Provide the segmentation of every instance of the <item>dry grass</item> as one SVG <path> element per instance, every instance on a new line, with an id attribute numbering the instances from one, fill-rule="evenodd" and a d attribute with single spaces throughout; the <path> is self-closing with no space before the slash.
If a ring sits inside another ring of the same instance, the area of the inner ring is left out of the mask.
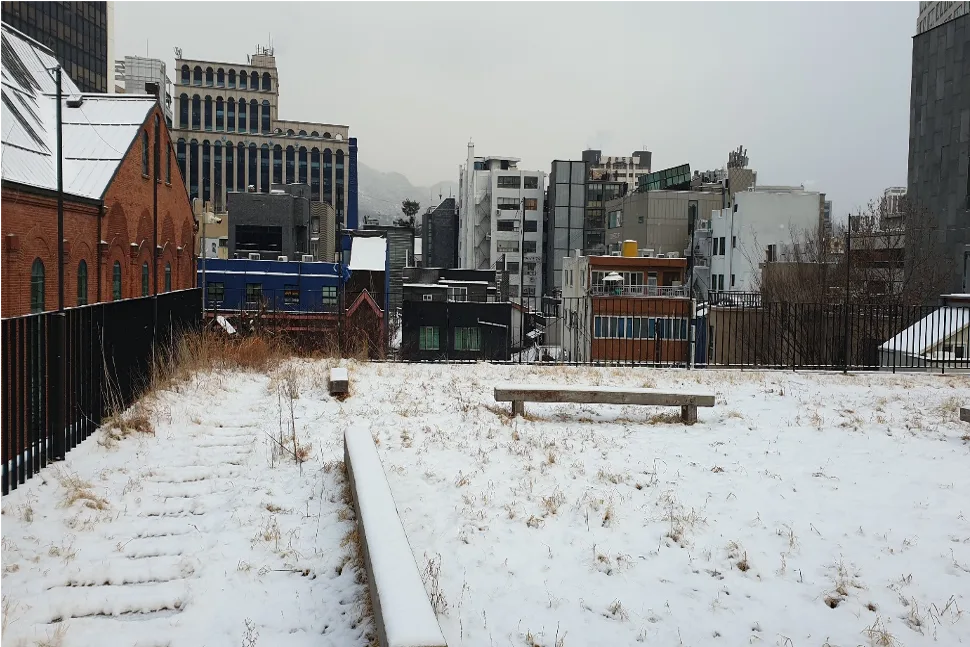
<path id="1" fill-rule="evenodd" d="M 36 647 L 59 647 L 63 644 L 68 628 L 67 623 L 61 622 L 52 630 L 48 630 L 44 638 L 37 641 L 36 643 Z"/>
<path id="2" fill-rule="evenodd" d="M 425 558 L 426 563 L 422 575 L 433 609 L 437 615 L 446 615 L 448 610 L 449 606 L 440 583 L 440 574 L 441 558 L 440 554 L 430 558 L 426 553 Z"/>
<path id="3" fill-rule="evenodd" d="M 109 506 L 107 500 L 94 494 L 90 483 L 80 478 L 77 474 L 59 471 L 54 474 L 63 491 L 62 507 L 70 507 L 79 501 L 86 507 L 97 510 L 106 510 Z"/>
<path id="4" fill-rule="evenodd" d="M 881 618 L 877 618 L 876 621 L 862 632 L 867 638 L 871 647 L 899 647 L 900 643 L 896 639 L 885 627 L 882 622 Z"/>

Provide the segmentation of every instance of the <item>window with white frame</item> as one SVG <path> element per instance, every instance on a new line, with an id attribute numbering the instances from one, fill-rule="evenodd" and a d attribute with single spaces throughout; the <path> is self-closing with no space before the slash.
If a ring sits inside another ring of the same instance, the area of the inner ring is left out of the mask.
<path id="1" fill-rule="evenodd" d="M 419 350 L 431 350 L 435 351 L 440 349 L 439 328 L 430 326 L 422 326 L 419 330 Z"/>
<path id="2" fill-rule="evenodd" d="M 468 288 L 463 286 L 456 286 L 454 287 L 448 287 L 447 292 L 447 299 L 450 301 L 455 301 L 462 302 L 467 301 L 467 296 Z"/>
<path id="3" fill-rule="evenodd" d="M 518 210 L 520 206 L 519 199 L 512 197 L 498 197 L 496 202 L 498 210 Z"/>

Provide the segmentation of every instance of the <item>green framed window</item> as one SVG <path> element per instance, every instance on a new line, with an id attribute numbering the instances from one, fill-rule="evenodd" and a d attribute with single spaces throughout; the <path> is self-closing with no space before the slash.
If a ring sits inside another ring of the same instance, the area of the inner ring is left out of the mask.
<path id="1" fill-rule="evenodd" d="M 430 326 L 422 326 L 419 330 L 419 350 L 440 350 L 439 328 Z"/>
<path id="2" fill-rule="evenodd" d="M 35 258 L 32 265 L 31 272 L 30 297 L 31 309 L 31 313 L 39 313 L 44 311 L 45 299 L 45 270 L 43 262 L 39 258 Z"/>
<path id="3" fill-rule="evenodd" d="M 337 306 L 337 286 L 324 286 L 322 289 L 322 304 L 325 306 Z"/>
<path id="4" fill-rule="evenodd" d="M 454 349 L 457 351 L 480 351 L 480 329 L 477 327 L 459 327 L 455 328 L 454 343 Z"/>
<path id="5" fill-rule="evenodd" d="M 206 287 L 207 291 L 207 301 L 210 303 L 219 303 L 224 300 L 225 286 L 223 282 L 212 282 L 208 282 Z"/>
<path id="6" fill-rule="evenodd" d="M 115 261 L 113 265 L 112 276 L 112 299 L 116 301 L 122 299 L 122 270 L 120 261 Z"/>
<path id="7" fill-rule="evenodd" d="M 144 262 L 142 268 L 142 296 L 148 296 L 149 292 L 149 266 L 147 262 Z"/>
<path id="8" fill-rule="evenodd" d="M 88 304 L 88 274 L 87 265 L 85 260 L 81 260 L 78 265 L 77 278 L 77 306 L 83 306 Z"/>

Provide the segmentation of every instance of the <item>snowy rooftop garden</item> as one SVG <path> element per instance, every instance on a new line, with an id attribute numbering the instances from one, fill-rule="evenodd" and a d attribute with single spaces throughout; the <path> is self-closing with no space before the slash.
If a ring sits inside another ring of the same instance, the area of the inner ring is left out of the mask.
<path id="1" fill-rule="evenodd" d="M 4 645 L 366 645 L 374 638 L 366 585 L 357 560 L 353 515 L 344 490 L 342 432 L 351 425 L 369 426 L 429 596 L 449 645 L 843 645 L 956 645 L 970 635 L 970 426 L 957 420 L 958 406 L 970 404 L 970 379 L 962 376 L 861 374 L 852 375 L 473 365 L 447 366 L 349 363 L 351 397 L 340 403 L 327 395 L 327 361 L 294 361 L 271 373 L 206 373 L 151 398 L 138 409 L 150 418 L 154 434 L 101 431 L 2 501 Z M 698 425 L 683 426 L 676 408 L 597 405 L 526 404 L 526 417 L 513 419 L 491 396 L 494 385 L 511 382 L 668 388 L 717 394 L 717 407 L 700 410 Z"/>

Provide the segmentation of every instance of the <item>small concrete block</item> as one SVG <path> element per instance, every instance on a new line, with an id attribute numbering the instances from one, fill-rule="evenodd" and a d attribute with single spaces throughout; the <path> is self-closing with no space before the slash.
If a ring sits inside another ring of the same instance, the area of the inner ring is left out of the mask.
<path id="1" fill-rule="evenodd" d="M 970 423 L 970 408 L 966 407 L 960 407 L 960 420 L 966 422 Z"/>
<path id="2" fill-rule="evenodd" d="M 329 384 L 329 390 L 331 395 L 340 395 L 347 394 L 349 389 L 349 381 L 347 369 L 340 367 L 330 369 Z"/>

